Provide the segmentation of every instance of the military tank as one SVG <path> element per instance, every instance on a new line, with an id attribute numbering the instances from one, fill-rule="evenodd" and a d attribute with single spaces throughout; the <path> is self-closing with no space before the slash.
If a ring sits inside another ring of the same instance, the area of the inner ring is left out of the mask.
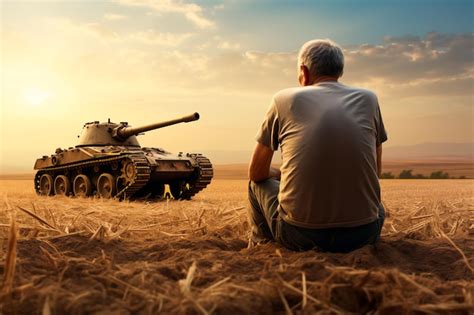
<path id="1" fill-rule="evenodd" d="M 83 197 L 96 196 L 103 198 L 134 199 L 141 198 L 147 199 L 160 198 L 171 195 L 175 199 L 189 199 L 202 190 L 211 182 L 213 175 L 213 168 L 209 159 L 198 153 L 180 153 L 176 155 L 159 148 L 149 147 L 141 147 L 136 136 L 145 132 L 181 123 L 188 123 L 199 119 L 199 114 L 195 113 L 178 119 L 137 127 L 130 127 L 127 122 L 118 123 L 93 121 L 86 123 L 83 128 L 76 146 L 65 149 L 57 148 L 54 154 L 37 159 L 34 168 L 37 172 L 34 181 L 35 191 L 40 195 L 50 196 L 55 195 Z"/>

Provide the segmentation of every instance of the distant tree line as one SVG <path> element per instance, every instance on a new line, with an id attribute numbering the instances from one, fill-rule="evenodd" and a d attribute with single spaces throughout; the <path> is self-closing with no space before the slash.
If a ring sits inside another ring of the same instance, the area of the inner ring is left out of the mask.
<path id="1" fill-rule="evenodd" d="M 433 172 L 428 176 L 426 176 L 422 174 L 413 174 L 413 170 L 411 169 L 407 169 L 409 170 L 402 170 L 397 177 L 396 175 L 392 174 L 392 172 L 388 172 L 382 173 L 380 178 L 383 179 L 393 179 L 397 178 L 402 179 L 466 179 L 466 176 L 452 177 L 450 177 L 448 173 L 443 171 L 442 170 Z"/>

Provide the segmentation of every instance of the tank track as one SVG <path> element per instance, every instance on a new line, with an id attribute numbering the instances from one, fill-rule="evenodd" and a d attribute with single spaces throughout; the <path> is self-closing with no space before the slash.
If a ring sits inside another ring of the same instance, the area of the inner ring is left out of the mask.
<path id="1" fill-rule="evenodd" d="M 134 165 L 136 170 L 135 175 L 124 188 L 117 192 L 114 198 L 125 199 L 131 197 L 144 186 L 149 181 L 151 169 L 143 152 L 130 152 L 130 153 L 110 158 L 107 158 L 99 160 L 87 161 L 69 165 L 54 167 L 38 171 L 35 176 L 34 182 L 35 186 L 35 190 L 37 194 L 40 194 L 39 189 L 39 182 L 41 175 L 48 173 L 53 173 L 59 171 L 65 170 L 69 171 L 74 170 L 78 170 L 86 167 L 93 167 L 103 165 L 111 165 L 115 162 L 132 162 Z"/>
<path id="2" fill-rule="evenodd" d="M 184 191 L 180 197 L 182 199 L 188 200 L 199 192 L 206 188 L 211 181 L 213 177 L 213 169 L 212 164 L 209 159 L 205 157 L 200 154 L 187 154 L 187 156 L 192 158 L 197 161 L 198 167 L 199 172 L 197 178 L 190 182 L 190 188 Z"/>

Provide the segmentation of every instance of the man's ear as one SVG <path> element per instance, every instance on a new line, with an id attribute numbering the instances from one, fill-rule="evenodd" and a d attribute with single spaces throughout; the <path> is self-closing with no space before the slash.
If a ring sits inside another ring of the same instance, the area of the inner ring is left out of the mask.
<path id="1" fill-rule="evenodd" d="M 310 85 L 310 80 L 309 69 L 304 65 L 300 65 L 300 74 L 299 81 L 302 86 L 305 86 Z"/>

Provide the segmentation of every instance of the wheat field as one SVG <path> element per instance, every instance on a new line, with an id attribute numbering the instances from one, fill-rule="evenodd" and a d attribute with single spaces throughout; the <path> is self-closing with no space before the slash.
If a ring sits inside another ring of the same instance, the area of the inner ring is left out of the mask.
<path id="1" fill-rule="evenodd" d="M 333 254 L 314 251 L 292 252 L 272 243 L 247 248 L 246 182 L 242 180 L 217 180 L 191 201 L 123 202 L 111 200 L 35 196 L 32 180 L 0 180 L 0 314 L 152 314 L 161 313 L 184 314 L 314 314 L 345 314 L 349 313 L 390 314 L 471 314 L 474 310 L 474 180 L 382 180 L 383 201 L 388 212 L 380 243 L 375 246 L 367 246 L 348 254 Z"/>

